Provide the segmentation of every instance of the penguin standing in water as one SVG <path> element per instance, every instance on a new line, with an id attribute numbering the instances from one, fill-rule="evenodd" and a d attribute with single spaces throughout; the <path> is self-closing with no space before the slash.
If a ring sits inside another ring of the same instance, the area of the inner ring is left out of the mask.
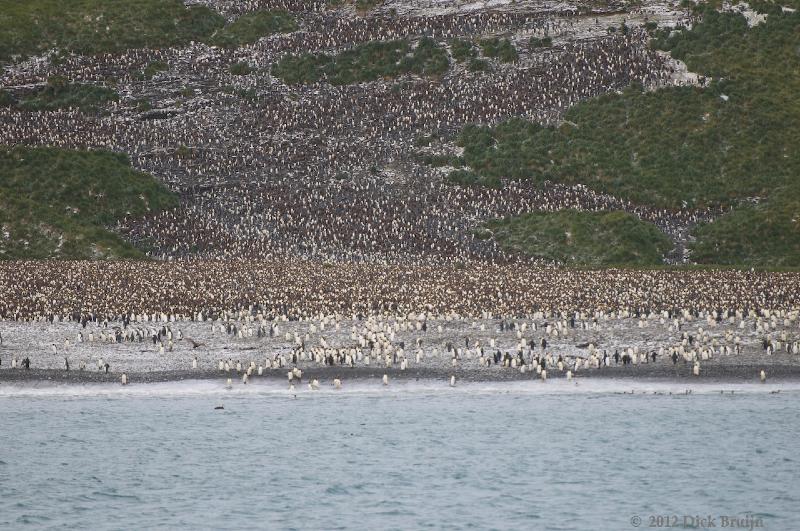
<path id="1" fill-rule="evenodd" d="M 227 389 L 231 389 L 232 387 L 232 378 L 228 377 L 226 383 L 226 387 Z"/>
<path id="2" fill-rule="evenodd" d="M 388 386 L 389 382 L 388 374 L 384 374 L 382 378 L 382 382 L 383 386 Z"/>
<path id="3" fill-rule="evenodd" d="M 121 377 L 121 385 L 123 385 L 124 386 L 128 384 L 128 378 L 126 373 L 123 373 Z"/>
<path id="4" fill-rule="evenodd" d="M 765 383 L 766 381 L 766 374 L 764 370 L 762 369 L 760 372 L 760 379 L 761 383 Z"/>
<path id="5" fill-rule="evenodd" d="M 450 381 L 449 385 L 451 386 L 449 387 L 455 387 L 456 383 L 456 379 L 454 375 L 451 375 Z"/>

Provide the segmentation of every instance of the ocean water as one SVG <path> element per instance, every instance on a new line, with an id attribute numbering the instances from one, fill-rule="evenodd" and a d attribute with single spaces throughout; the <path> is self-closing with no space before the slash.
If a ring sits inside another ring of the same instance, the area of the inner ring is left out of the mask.
<path id="1" fill-rule="evenodd" d="M 700 529 L 710 516 L 717 529 L 726 515 L 753 529 L 800 529 L 800 388 L 795 384 L 739 385 L 695 384 L 689 396 L 680 384 L 593 381 L 574 386 L 562 381 L 459 385 L 452 389 L 441 382 L 392 384 L 387 388 L 368 382 L 314 392 L 299 389 L 294 396 L 277 384 L 238 385 L 228 392 L 220 382 L 188 382 L 131 386 L 0 385 L 0 529 L 464 529 L 652 529 L 658 515 L 670 517 L 659 522 Z"/>

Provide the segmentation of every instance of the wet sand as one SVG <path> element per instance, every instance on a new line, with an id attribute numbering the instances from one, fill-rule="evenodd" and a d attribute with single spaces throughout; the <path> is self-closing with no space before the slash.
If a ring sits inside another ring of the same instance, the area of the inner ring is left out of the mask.
<path id="1" fill-rule="evenodd" d="M 330 386 L 335 378 L 341 379 L 344 384 L 355 381 L 362 382 L 374 381 L 378 385 L 384 373 L 389 376 L 390 386 L 392 381 L 441 381 L 444 386 L 452 376 L 456 376 L 456 382 L 497 382 L 530 381 L 534 384 L 545 384 L 535 372 L 523 374 L 516 370 L 501 367 L 489 369 L 457 369 L 450 371 L 442 369 L 410 369 L 403 371 L 394 367 L 384 369 L 361 367 L 350 368 L 332 367 L 318 367 L 303 370 L 302 381 L 295 380 L 295 386 L 304 388 L 309 381 L 316 378 L 322 386 Z M 762 365 L 714 365 L 706 367 L 698 377 L 692 376 L 692 365 L 680 362 L 674 366 L 670 364 L 630 366 L 615 366 L 581 372 L 572 379 L 577 385 L 583 379 L 612 379 L 698 383 L 757 383 Z M 120 383 L 121 373 L 112 372 L 45 369 L 0 370 L 0 383 L 32 383 L 43 382 L 69 384 L 87 384 Z M 241 374 L 207 370 L 178 370 L 137 373 L 127 373 L 129 385 L 198 380 L 218 380 L 223 383 L 229 376 L 233 381 L 233 385 L 242 385 Z M 779 363 L 767 366 L 768 382 L 800 382 L 800 364 Z M 270 371 L 261 376 L 254 375 L 250 377 L 250 383 L 267 382 L 289 384 L 284 371 Z M 566 378 L 566 371 L 548 370 L 547 380 Z"/>

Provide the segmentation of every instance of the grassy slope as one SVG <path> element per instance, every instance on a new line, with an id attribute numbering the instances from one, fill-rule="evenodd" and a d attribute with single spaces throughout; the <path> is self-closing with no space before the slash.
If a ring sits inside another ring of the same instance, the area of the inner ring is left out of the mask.
<path id="1" fill-rule="evenodd" d="M 504 248 L 521 252 L 531 256 L 577 266 L 605 266 L 624 265 L 647 266 L 662 264 L 665 253 L 673 247 L 670 240 L 653 225 L 642 221 L 633 215 L 618 211 L 593 213 L 573 210 L 565 210 L 556 212 L 538 212 L 507 219 L 488 222 L 486 227 Z"/>
<path id="2" fill-rule="evenodd" d="M 410 73 L 421 75 L 441 75 L 450 67 L 447 52 L 430 39 L 424 38 L 412 49 L 411 43 L 405 40 L 368 42 L 333 56 L 322 54 L 287 55 L 274 65 L 272 74 L 290 84 L 313 83 L 324 79 L 334 85 L 343 85 L 376 80 L 382 78 L 391 78 Z"/>
<path id="3" fill-rule="evenodd" d="M 76 84 L 67 82 L 64 78 L 55 76 L 48 79 L 48 83 L 43 87 L 17 101 L 6 92 L 2 92 L 5 96 L 0 97 L 0 107 L 7 106 L 13 106 L 26 111 L 47 111 L 68 108 L 78 108 L 85 112 L 99 112 L 111 102 L 119 101 L 119 96 L 115 91 L 102 86 L 89 84 Z"/>
<path id="4" fill-rule="evenodd" d="M 134 48 L 159 48 L 186 44 L 193 40 L 226 47 L 234 47 L 254 42 L 261 37 L 280 32 L 292 31 L 297 28 L 296 20 L 284 10 L 257 11 L 243 15 L 228 25 L 220 14 L 205 6 L 186 6 L 179 0 L 0 0 L 0 62 L 19 56 L 23 57 L 44 52 L 52 48 L 84 54 L 114 53 Z"/>
<path id="5" fill-rule="evenodd" d="M 211 43 L 215 45 L 230 48 L 253 43 L 262 37 L 278 33 L 290 32 L 296 30 L 298 26 L 294 18 L 288 12 L 281 10 L 265 11 L 246 13 L 227 26 L 219 30 L 212 36 Z"/>
<path id="6" fill-rule="evenodd" d="M 694 231 L 697 240 L 693 246 L 693 258 L 697 263 L 748 266 L 787 267 L 800 267 L 800 182 L 774 194 L 762 204 L 741 206 L 710 224 L 700 226 Z"/>
<path id="7" fill-rule="evenodd" d="M 26 56 L 43 52 L 53 47 L 85 54 L 91 54 L 122 51 L 129 48 L 164 47 L 208 39 L 215 31 L 224 25 L 224 17 L 204 6 L 185 7 L 180 0 L 127 0 L 123 1 L 105 0 L 0 0 L 0 61 L 7 60 L 14 55 Z"/>
<path id="8" fill-rule="evenodd" d="M 175 206 L 177 202 L 176 197 L 150 176 L 132 169 L 124 155 L 107 152 L 91 152 L 71 151 L 52 148 L 0 148 L 0 253 L 0 258 L 62 258 L 66 259 L 119 258 L 140 258 L 143 254 L 106 229 L 127 214 L 135 216 Z"/>
<path id="9" fill-rule="evenodd" d="M 800 92 L 800 56 L 795 52 L 800 43 L 800 13 L 770 16 L 767 23 L 748 30 L 743 16 L 711 12 L 691 31 L 659 42 L 688 64 L 689 69 L 724 78 L 707 89 L 669 88 L 646 94 L 633 87 L 623 94 L 607 95 L 576 106 L 567 113 L 565 125 L 555 130 L 516 119 L 494 128 L 467 127 L 459 140 L 464 147 L 466 164 L 483 176 L 546 179 L 569 183 L 586 183 L 594 188 L 642 203 L 668 207 L 700 207 L 711 204 L 728 204 L 747 196 L 766 196 L 777 187 L 792 183 L 800 171 L 800 151 L 794 148 L 800 141 L 800 104 L 794 95 Z"/>
<path id="10" fill-rule="evenodd" d="M 800 214 L 800 122 L 800 53 L 800 12 L 786 14 L 771 6 L 767 22 L 749 29 L 743 17 L 709 10 L 700 12 L 703 21 L 690 30 L 657 37 L 655 44 L 686 62 L 690 70 L 716 78 L 708 89 L 670 88 L 647 94 L 633 86 L 622 94 L 607 95 L 574 107 L 566 114 L 568 123 L 555 130 L 518 119 L 490 128 L 469 126 L 460 135 L 466 165 L 487 183 L 498 177 L 547 179 L 567 183 L 585 183 L 593 188 L 642 203 L 666 207 L 721 205 L 737 206 L 746 197 L 767 198 L 757 207 L 743 205 L 708 226 L 697 228 L 694 261 L 706 264 L 785 266 L 800 264 L 800 229 L 796 220 Z"/>
<path id="11" fill-rule="evenodd" d="M 332 8 L 337 8 L 347 4 L 352 4 L 358 13 L 362 15 L 375 8 L 383 4 L 383 0 L 328 0 L 327 5 Z"/>

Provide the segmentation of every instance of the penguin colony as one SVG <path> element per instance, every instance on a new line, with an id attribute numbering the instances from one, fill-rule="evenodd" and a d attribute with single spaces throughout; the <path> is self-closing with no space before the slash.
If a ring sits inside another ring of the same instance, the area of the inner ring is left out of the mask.
<path id="1" fill-rule="evenodd" d="M 652 222 L 677 241 L 685 237 L 686 227 L 719 214 L 708 209 L 671 211 L 634 204 L 578 186 L 544 185 L 526 181 L 510 182 L 502 189 L 456 186 L 444 181 L 446 170 L 425 164 L 419 157 L 450 151 L 450 145 L 423 146 L 419 138 L 450 138 L 468 123 L 492 124 L 515 116 L 555 125 L 572 104 L 636 83 L 651 89 L 686 82 L 676 74 L 676 64 L 650 49 L 644 25 L 651 20 L 665 26 L 687 23 L 685 10 L 648 2 L 620 15 L 618 6 L 586 9 L 581 17 L 572 6 L 544 12 L 541 2 L 521 1 L 479 8 L 428 9 L 421 2 L 385 2 L 386 6 L 361 17 L 348 8 L 331 10 L 324 0 L 203 1 L 232 19 L 256 9 L 288 9 L 298 21 L 299 31 L 271 36 L 233 51 L 198 43 L 178 48 L 140 50 L 90 57 L 69 55 L 60 60 L 21 61 L 0 72 L 0 89 L 20 97 L 57 75 L 75 83 L 99 84 L 111 79 L 122 98 L 102 114 L 89 114 L 73 108 L 34 113 L 0 106 L 0 145 L 45 145 L 76 149 L 104 149 L 128 154 L 134 167 L 152 174 L 182 195 L 180 207 L 140 218 L 122 219 L 116 230 L 132 243 L 145 242 L 153 258 L 280 259 L 294 258 L 387 263 L 453 263 L 475 259 L 500 261 L 524 259 L 500 248 L 493 240 L 476 239 L 473 230 L 479 221 L 531 212 L 574 208 L 582 210 L 626 210 Z M 513 64 L 490 60 L 491 68 L 475 73 L 451 56 L 449 69 L 443 76 L 408 76 L 353 85 L 288 85 L 270 74 L 272 66 L 286 55 L 310 52 L 337 53 L 367 42 L 408 39 L 414 46 L 424 35 L 449 51 L 452 39 L 510 38 L 520 57 Z M 232 75 L 230 65 L 246 61 L 253 71 L 245 76 Z M 142 79 L 142 72 L 156 62 L 168 66 L 151 79 Z M 530 38 L 551 37 L 553 46 L 541 48 L 530 45 Z M 142 112 L 138 104 L 144 100 L 155 110 Z M 609 33 L 624 22 L 629 31 Z"/>
<path id="2" fill-rule="evenodd" d="M 555 378 L 573 379 L 611 369 L 631 375 L 668 375 L 691 378 L 703 377 L 708 367 L 734 365 L 751 368 L 751 377 L 765 383 L 772 366 L 798 365 L 800 358 L 800 310 L 690 311 L 631 312 L 627 310 L 583 312 L 559 315 L 540 311 L 521 317 L 496 316 L 486 312 L 478 316 L 465 316 L 450 312 L 438 316 L 426 310 L 418 313 L 358 315 L 324 314 L 289 319 L 286 315 L 268 319 L 256 307 L 211 317 L 199 314 L 192 319 L 168 314 L 126 316 L 122 321 L 90 319 L 1 320 L 0 370 L 58 369 L 82 373 L 115 374 L 124 386 L 135 376 L 162 371 L 178 371 L 177 377 L 211 377 L 223 379 L 230 389 L 236 382 L 246 385 L 259 378 L 284 378 L 290 391 L 302 386 L 315 391 L 326 385 L 341 390 L 349 378 L 376 378 L 388 387 L 393 379 L 435 375 L 456 387 L 461 380 L 519 379 L 546 381 Z"/>
<path id="3" fill-rule="evenodd" d="M 392 0 L 364 17 L 347 8 L 330 9 L 327 0 L 202 0 L 231 19 L 259 8 L 287 9 L 298 19 L 299 31 L 269 37 L 233 51 L 200 44 L 95 56 L 68 55 L 55 62 L 46 57 L 17 62 L 0 72 L 0 88 L 18 97 L 58 75 L 74 83 L 100 84 L 112 78 L 121 98 L 102 113 L 83 113 L 75 108 L 33 113 L 0 106 L 0 145 L 45 145 L 76 149 L 105 149 L 128 154 L 134 167 L 151 173 L 182 196 L 179 208 L 120 221 L 115 230 L 134 244 L 145 241 L 156 262 L 0 262 L 0 372 L 45 369 L 109 374 L 125 385 L 144 373 L 162 371 L 212 372 L 232 387 L 268 377 L 285 378 L 289 389 L 347 386 L 347 370 L 369 368 L 385 386 L 424 367 L 436 367 L 450 386 L 458 386 L 465 374 L 549 380 L 617 367 L 633 371 L 654 366 L 674 367 L 692 378 L 703 378 L 715 364 L 740 362 L 752 367 L 752 376 L 765 383 L 775 362 L 789 363 L 797 357 L 800 278 L 797 274 L 725 271 L 563 271 L 502 250 L 493 240 L 476 239 L 473 230 L 481 220 L 565 208 L 627 211 L 653 223 L 678 242 L 691 224 L 720 214 L 712 210 L 665 210 L 634 204 L 578 186 L 523 181 L 506 183 L 501 189 L 455 186 L 419 157 L 453 154 L 452 136 L 469 123 L 494 124 L 514 116 L 557 125 L 570 105 L 637 83 L 649 89 L 698 81 L 679 74 L 680 66 L 651 49 L 643 25 L 652 19 L 664 27 L 687 23 L 685 10 L 647 1 L 620 14 L 617 7 L 543 11 L 542 3 L 523 0 L 469 10 L 437 9 L 433 3 Z M 514 64 L 491 60 L 488 71 L 471 71 L 451 56 L 447 73 L 437 77 L 411 75 L 351 85 L 288 85 L 269 73 L 283 56 L 304 52 L 335 54 L 367 42 L 406 38 L 414 45 L 425 35 L 450 54 L 452 38 L 508 37 L 520 55 Z M 150 79 L 142 79 L 141 72 L 156 61 L 168 67 Z M 232 76 L 231 64 L 247 61 L 252 74 Z M 552 46 L 533 47 L 529 38 L 551 37 Z M 140 101 L 147 101 L 155 111 L 141 111 Z M 609 33 L 624 22 L 628 31 Z M 0 230 L 0 253 L 7 236 Z"/>

